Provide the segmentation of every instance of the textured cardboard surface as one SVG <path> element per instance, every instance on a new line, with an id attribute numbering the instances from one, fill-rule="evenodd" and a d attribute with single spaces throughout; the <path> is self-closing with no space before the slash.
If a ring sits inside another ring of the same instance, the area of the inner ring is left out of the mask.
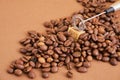
<path id="1" fill-rule="evenodd" d="M 22 77 L 17 77 L 13 75 L 8 74 L 6 71 L 7 68 L 12 61 L 22 56 L 18 51 L 20 47 L 21 47 L 19 43 L 18 43 L 20 39 L 24 38 L 26 36 L 26 32 L 30 30 L 35 30 L 40 32 L 44 32 L 44 29 L 42 23 L 46 21 L 48 21 L 52 19 L 57 19 L 63 17 L 69 16 L 74 12 L 80 10 L 81 8 L 80 4 L 79 4 L 74 0 L 0 0 L 0 80 L 30 80 L 26 75 L 20 76 Z M 79 73 L 74 69 L 73 68 L 74 77 L 71 79 L 66 78 L 65 75 L 67 71 L 64 67 L 60 68 L 59 72 L 55 74 L 50 74 L 50 77 L 47 79 L 45 80 L 120 80 L 120 75 L 119 77 L 120 69 L 120 63 L 115 67 L 114 67 L 108 64 L 110 63 L 105 63 L 94 61 L 93 60 L 91 68 L 89 68 L 87 73 L 83 74 Z M 33 80 L 43 80 L 45 79 L 41 78 L 41 74 L 39 70 L 35 70 L 35 72 L 37 75 L 37 77 Z"/>

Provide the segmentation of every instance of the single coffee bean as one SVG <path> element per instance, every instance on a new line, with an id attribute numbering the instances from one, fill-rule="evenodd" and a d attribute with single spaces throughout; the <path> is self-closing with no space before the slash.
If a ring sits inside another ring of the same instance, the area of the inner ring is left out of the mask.
<path id="1" fill-rule="evenodd" d="M 76 70 L 78 70 L 78 72 L 82 73 L 86 73 L 87 72 L 87 68 L 85 67 L 80 67 Z"/>
<path id="2" fill-rule="evenodd" d="M 20 48 L 19 52 L 20 50 L 20 53 L 27 53 L 27 50 L 24 48 Z"/>
<path id="3" fill-rule="evenodd" d="M 64 62 L 59 62 L 58 65 L 58 67 L 62 67 L 64 64 Z"/>
<path id="4" fill-rule="evenodd" d="M 67 77 L 70 78 L 74 77 L 73 76 L 73 73 L 70 71 L 67 72 Z"/>
<path id="5" fill-rule="evenodd" d="M 57 66 L 57 63 L 56 62 L 52 62 L 51 65 L 53 67 Z"/>
<path id="6" fill-rule="evenodd" d="M 41 63 L 37 62 L 36 63 L 35 67 L 38 68 L 42 67 L 41 66 Z"/>
<path id="7" fill-rule="evenodd" d="M 42 68 L 41 71 L 44 72 L 50 72 L 50 67 L 46 68 Z"/>
<path id="8" fill-rule="evenodd" d="M 48 78 L 49 77 L 49 73 L 47 72 L 43 72 L 42 75 L 43 78 Z"/>
<path id="9" fill-rule="evenodd" d="M 48 59 L 47 57 L 47 62 L 50 63 L 54 60 L 52 59 L 54 58 L 50 57 Z"/>
<path id="10" fill-rule="evenodd" d="M 45 41 L 45 37 L 43 36 L 42 36 L 39 38 L 40 42 L 44 42 Z"/>
<path id="11" fill-rule="evenodd" d="M 83 66 L 87 68 L 89 68 L 91 65 L 91 63 L 89 62 L 83 62 Z"/>
<path id="12" fill-rule="evenodd" d="M 114 66 L 116 66 L 118 63 L 116 59 L 117 58 L 111 58 L 110 60 L 110 64 Z"/>
<path id="13" fill-rule="evenodd" d="M 46 62 L 44 58 L 43 57 L 39 57 L 38 60 L 40 63 L 45 63 Z"/>
<path id="14" fill-rule="evenodd" d="M 68 55 L 65 60 L 65 62 L 66 64 L 70 62 L 70 57 Z"/>
<path id="15" fill-rule="evenodd" d="M 54 53 L 54 51 L 52 50 L 48 50 L 47 53 L 49 55 L 53 55 Z"/>
<path id="16" fill-rule="evenodd" d="M 28 77 L 32 79 L 34 79 L 36 76 L 36 74 L 32 71 L 31 70 L 28 74 Z"/>
<path id="17" fill-rule="evenodd" d="M 51 67 L 51 72 L 54 73 L 58 72 L 58 67 L 56 65 L 55 67 Z"/>
<path id="18" fill-rule="evenodd" d="M 43 67 L 45 68 L 50 67 L 50 63 L 43 63 L 42 66 Z"/>
<path id="19" fill-rule="evenodd" d="M 23 72 L 21 71 L 23 70 L 18 69 L 17 68 L 14 72 L 15 75 L 20 76 L 21 76 Z"/>
<path id="20" fill-rule="evenodd" d="M 60 33 L 57 33 L 58 38 L 60 39 L 58 40 L 65 41 L 66 41 L 66 37 L 64 36 L 63 32 L 58 32 Z"/>
<path id="21" fill-rule="evenodd" d="M 23 65 L 23 61 L 20 59 L 19 59 L 14 62 L 17 64 Z"/>
<path id="22" fill-rule="evenodd" d="M 111 59 L 108 57 L 104 57 L 103 56 L 102 61 L 107 62 Z"/>
<path id="23" fill-rule="evenodd" d="M 87 59 L 90 63 L 93 59 L 92 56 L 87 56 Z"/>
<path id="24" fill-rule="evenodd" d="M 8 67 L 7 72 L 11 74 L 14 72 L 14 69 L 10 68 L 9 69 Z"/>
<path id="25" fill-rule="evenodd" d="M 75 52 L 71 55 L 73 55 L 73 57 L 80 57 L 81 55 L 81 53 L 79 52 Z"/>
<path id="26" fill-rule="evenodd" d="M 76 63 L 75 66 L 76 67 L 81 67 L 83 64 L 83 62 L 78 62 L 80 63 Z"/>
<path id="27" fill-rule="evenodd" d="M 19 69 L 24 69 L 24 66 L 20 64 L 16 64 L 15 67 Z"/>
<path id="28" fill-rule="evenodd" d="M 71 63 L 67 63 L 69 64 L 66 64 L 67 70 L 71 70 L 72 68 L 72 67 Z"/>
<path id="29" fill-rule="evenodd" d="M 35 63 L 32 61 L 29 62 L 30 66 L 35 67 Z"/>
<path id="30" fill-rule="evenodd" d="M 22 70 L 26 73 L 31 71 L 33 69 L 31 68 L 33 67 L 29 66 L 23 69 L 25 70 Z"/>
<path id="31" fill-rule="evenodd" d="M 98 56 L 99 54 L 99 53 L 98 49 L 94 49 L 93 52 L 93 56 Z"/>
<path id="32" fill-rule="evenodd" d="M 67 47 L 71 45 L 72 43 L 72 41 L 70 40 L 66 40 L 64 44 L 64 46 L 68 46 Z"/>
<path id="33" fill-rule="evenodd" d="M 49 48 L 45 45 L 41 45 L 40 48 L 42 51 L 45 51 Z"/>

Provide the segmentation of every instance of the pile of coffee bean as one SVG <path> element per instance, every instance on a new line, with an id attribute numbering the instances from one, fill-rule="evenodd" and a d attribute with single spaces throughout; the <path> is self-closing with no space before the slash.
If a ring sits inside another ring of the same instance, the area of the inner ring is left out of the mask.
<path id="1" fill-rule="evenodd" d="M 23 55 L 22 57 L 12 62 L 10 66 L 7 71 L 8 71 L 8 73 L 14 74 L 20 77 L 23 73 L 28 75 L 28 77 L 33 79 L 37 76 L 33 70 L 34 69 L 39 69 L 42 73 L 41 77 L 46 78 L 48 78 L 50 74 L 48 73 L 57 73 L 60 67 L 65 66 L 68 71 L 66 75 L 69 79 L 73 77 L 72 68 L 74 68 L 79 72 L 83 73 L 87 72 L 89 67 L 91 66 L 91 62 L 93 59 L 105 62 L 109 62 L 112 65 L 116 66 L 119 60 L 120 62 L 120 33 L 120 28 L 119 23 L 114 20 L 118 17 L 116 15 L 112 13 L 103 15 L 88 22 L 86 22 L 86 26 L 85 33 L 82 34 L 76 42 L 68 31 L 67 31 L 70 26 L 72 26 L 72 22 L 71 20 L 73 15 L 80 14 L 83 18 L 84 19 L 88 18 L 101 12 L 106 9 L 105 3 L 108 2 L 115 2 L 115 0 L 77 0 L 77 2 L 78 2 L 84 6 L 84 9 L 74 13 L 72 16 L 64 18 L 60 18 L 59 20 L 52 20 L 48 22 L 45 22 L 44 25 L 46 28 L 46 33 L 39 33 L 35 31 L 29 31 L 27 36 L 26 38 L 21 40 L 20 43 L 23 47 L 19 50 Z"/>

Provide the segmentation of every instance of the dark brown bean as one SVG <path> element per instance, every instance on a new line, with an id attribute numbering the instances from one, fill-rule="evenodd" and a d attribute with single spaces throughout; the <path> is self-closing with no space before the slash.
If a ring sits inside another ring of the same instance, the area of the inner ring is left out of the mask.
<path id="1" fill-rule="evenodd" d="M 89 62 L 83 62 L 83 66 L 87 68 L 89 68 L 91 65 L 91 63 Z"/>
<path id="2" fill-rule="evenodd" d="M 116 59 L 117 58 L 111 58 L 110 60 L 110 64 L 114 66 L 116 66 L 118 63 Z"/>
<path id="3" fill-rule="evenodd" d="M 9 69 L 8 67 L 7 72 L 11 74 L 14 72 L 14 69 L 10 68 Z"/>
<path id="4" fill-rule="evenodd" d="M 74 52 L 72 55 L 75 57 L 80 57 L 81 55 L 81 53 L 79 52 Z"/>

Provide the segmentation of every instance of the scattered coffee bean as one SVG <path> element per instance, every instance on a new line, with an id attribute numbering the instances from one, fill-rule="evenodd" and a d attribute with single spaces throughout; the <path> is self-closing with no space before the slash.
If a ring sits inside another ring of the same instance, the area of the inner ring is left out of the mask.
<path id="1" fill-rule="evenodd" d="M 87 68 L 85 67 L 80 67 L 76 70 L 78 70 L 78 72 L 82 73 L 86 73 L 87 72 Z"/>
<path id="2" fill-rule="evenodd" d="M 43 72 L 42 75 L 43 78 L 48 78 L 49 77 L 49 73 L 47 72 Z"/>
<path id="3" fill-rule="evenodd" d="M 32 79 L 34 79 L 36 76 L 36 74 L 32 71 L 31 70 L 28 74 L 28 77 Z"/>
<path id="4" fill-rule="evenodd" d="M 10 68 L 9 69 L 8 67 L 7 72 L 11 74 L 14 72 L 14 69 Z"/>
<path id="5" fill-rule="evenodd" d="M 23 70 L 18 69 L 17 68 L 14 72 L 15 75 L 20 76 L 21 76 L 23 72 L 21 71 Z"/>
<path id="6" fill-rule="evenodd" d="M 58 67 L 56 65 L 55 67 L 51 67 L 51 72 L 54 73 L 58 72 Z"/>
<path id="7" fill-rule="evenodd" d="M 74 77 L 73 76 L 73 73 L 70 71 L 67 72 L 67 77 L 70 78 Z"/>

